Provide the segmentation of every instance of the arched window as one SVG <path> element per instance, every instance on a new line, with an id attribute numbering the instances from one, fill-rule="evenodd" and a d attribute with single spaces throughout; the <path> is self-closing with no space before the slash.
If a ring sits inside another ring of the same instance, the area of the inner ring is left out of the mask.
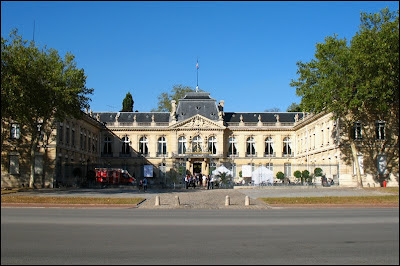
<path id="1" fill-rule="evenodd" d="M 179 136 L 178 143 L 178 154 L 185 154 L 186 152 L 186 138 L 182 136 L 180 138 Z"/>
<path id="2" fill-rule="evenodd" d="M 196 136 L 193 138 L 192 149 L 193 147 L 193 152 L 202 152 L 202 138 L 200 136 Z"/>
<path id="3" fill-rule="evenodd" d="M 229 156 L 233 155 L 237 155 L 237 142 L 235 138 L 236 137 L 230 137 L 229 140 L 228 154 Z"/>
<path id="4" fill-rule="evenodd" d="M 289 137 L 285 137 L 283 141 L 283 155 L 286 156 L 290 156 L 292 152 L 291 147 L 291 141 Z"/>
<path id="5" fill-rule="evenodd" d="M 130 152 L 129 146 L 131 145 L 129 145 L 130 141 L 129 138 L 126 136 L 122 138 L 122 149 L 121 153 L 124 154 L 129 154 Z"/>
<path id="6" fill-rule="evenodd" d="M 111 137 L 107 136 L 104 139 L 104 148 L 103 150 L 104 154 L 112 154 L 112 142 Z M 81 136 L 82 138 L 82 133 Z"/>
<path id="7" fill-rule="evenodd" d="M 272 156 L 273 154 L 273 142 L 272 137 L 267 137 L 265 141 L 265 156 Z"/>
<path id="8" fill-rule="evenodd" d="M 211 154 L 215 154 L 217 153 L 216 150 L 216 145 L 217 141 L 215 137 L 213 136 L 209 138 L 208 141 L 208 150 Z"/>
<path id="9" fill-rule="evenodd" d="M 167 154 L 167 148 L 166 141 L 165 137 L 160 137 L 158 140 L 158 153 L 159 155 L 163 155 Z"/>
<path id="10" fill-rule="evenodd" d="M 144 155 L 148 155 L 148 141 L 146 137 L 141 137 L 139 141 L 139 153 L 140 153 Z"/>
<path id="11" fill-rule="evenodd" d="M 248 157 L 249 156 L 254 156 L 256 154 L 255 149 L 255 141 L 253 137 L 249 137 L 246 142 L 247 144 L 247 149 L 246 149 Z"/>

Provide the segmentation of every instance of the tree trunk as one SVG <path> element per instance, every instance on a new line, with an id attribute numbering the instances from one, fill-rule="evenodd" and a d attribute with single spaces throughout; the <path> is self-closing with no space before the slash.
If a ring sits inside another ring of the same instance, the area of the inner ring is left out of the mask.
<path id="1" fill-rule="evenodd" d="M 30 154 L 31 159 L 30 162 L 30 176 L 29 187 L 32 188 L 34 187 L 35 179 L 35 173 L 34 169 L 35 163 L 35 144 L 31 145 Z"/>
<path id="2" fill-rule="evenodd" d="M 357 188 L 362 188 L 363 186 L 360 169 L 359 163 L 357 155 L 357 150 L 356 146 L 353 139 L 352 141 L 351 139 L 350 144 L 353 157 L 353 159 L 355 166 L 357 178 Z"/>

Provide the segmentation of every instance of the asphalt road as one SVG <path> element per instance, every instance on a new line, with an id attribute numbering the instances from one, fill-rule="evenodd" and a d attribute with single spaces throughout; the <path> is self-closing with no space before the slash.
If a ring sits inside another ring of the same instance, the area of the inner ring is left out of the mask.
<path id="1" fill-rule="evenodd" d="M 399 265 L 399 208 L 318 209 L 223 210 L 168 210 L 122 209 L 7 208 L 1 208 L 1 264 L 7 265 L 12 264 L 157 264 L 169 265 L 174 264 L 298 264 L 327 265 L 325 264 Z"/>

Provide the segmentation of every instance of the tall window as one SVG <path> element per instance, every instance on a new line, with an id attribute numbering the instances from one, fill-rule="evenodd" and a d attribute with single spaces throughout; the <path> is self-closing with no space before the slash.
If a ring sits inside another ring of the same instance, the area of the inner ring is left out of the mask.
<path id="1" fill-rule="evenodd" d="M 353 127 L 353 139 L 357 140 L 361 140 L 362 138 L 362 124 L 359 122 L 354 122 Z"/>
<path id="2" fill-rule="evenodd" d="M 146 155 L 148 154 L 148 141 L 146 137 L 141 137 L 139 141 L 139 153 Z"/>
<path id="3" fill-rule="evenodd" d="M 71 131 L 71 143 L 72 147 L 75 147 L 75 131 L 73 128 Z"/>
<path id="4" fill-rule="evenodd" d="M 290 156 L 292 152 L 291 147 L 291 141 L 289 137 L 285 137 L 283 141 L 283 155 L 286 156 Z"/>
<path id="5" fill-rule="evenodd" d="M 254 156 L 256 152 L 255 151 L 255 141 L 253 137 L 249 137 L 247 140 L 247 149 L 246 149 L 248 157 L 249 156 Z"/>
<path id="6" fill-rule="evenodd" d="M 273 154 L 273 141 L 271 137 L 267 137 L 269 138 L 266 138 L 265 143 L 265 156 L 272 156 Z"/>
<path id="7" fill-rule="evenodd" d="M 182 136 L 180 138 L 179 136 L 178 143 L 178 154 L 185 154 L 186 152 L 186 138 Z"/>
<path id="8" fill-rule="evenodd" d="M 284 176 L 286 177 L 290 177 L 291 175 L 291 164 L 289 163 L 285 163 L 284 166 Z"/>
<path id="9" fill-rule="evenodd" d="M 385 138 L 385 122 L 383 121 L 380 121 L 376 122 L 376 139 L 379 140 L 384 140 Z"/>
<path id="10" fill-rule="evenodd" d="M 164 163 L 160 163 L 159 166 L 159 173 L 161 178 L 164 178 L 166 175 L 166 164 Z"/>
<path id="11" fill-rule="evenodd" d="M 202 152 L 202 140 L 200 136 L 195 136 L 193 139 L 193 145 L 192 143 L 193 151 L 194 152 Z"/>
<path id="12" fill-rule="evenodd" d="M 83 142 L 84 144 L 83 137 L 83 133 L 81 130 L 80 135 L 80 145 L 81 151 L 83 148 Z"/>
<path id="13" fill-rule="evenodd" d="M 11 123 L 10 134 L 10 138 L 13 139 L 19 139 L 20 137 L 20 125 L 15 123 L 13 123 L 12 125 Z"/>
<path id="14" fill-rule="evenodd" d="M 63 133 L 64 129 L 62 124 L 60 124 L 59 129 L 59 135 L 58 133 L 59 137 L 59 142 L 62 143 L 63 141 Z"/>
<path id="15" fill-rule="evenodd" d="M 209 138 L 208 141 L 208 151 L 212 153 L 210 154 L 216 154 L 216 143 L 217 141 L 215 137 L 213 136 Z"/>
<path id="16" fill-rule="evenodd" d="M 122 138 L 122 149 L 121 153 L 124 154 L 130 154 L 130 141 L 129 137 L 126 136 Z"/>
<path id="17" fill-rule="evenodd" d="M 386 157 L 385 155 L 378 155 L 377 158 L 377 162 L 378 174 L 382 174 L 381 175 L 385 174 L 387 170 L 387 166 Z"/>
<path id="18" fill-rule="evenodd" d="M 160 137 L 158 140 L 158 154 L 162 155 L 166 155 L 167 153 L 167 146 L 165 137 Z"/>
<path id="19" fill-rule="evenodd" d="M 19 157 L 16 155 L 10 155 L 10 159 L 9 172 L 11 174 L 19 174 Z"/>
<path id="20" fill-rule="evenodd" d="M 237 155 L 237 143 L 235 137 L 230 137 L 229 140 L 228 154 L 229 156 L 233 155 Z"/>
<path id="21" fill-rule="evenodd" d="M 104 151 L 103 149 L 104 154 L 112 154 L 112 142 L 111 137 L 107 136 L 104 139 Z M 82 137 L 82 134 L 81 135 Z"/>
<path id="22" fill-rule="evenodd" d="M 66 128 L 66 144 L 69 145 L 70 141 L 70 129 L 68 125 Z"/>
<path id="23" fill-rule="evenodd" d="M 272 171 L 273 171 L 273 163 L 266 163 L 266 168 Z"/>

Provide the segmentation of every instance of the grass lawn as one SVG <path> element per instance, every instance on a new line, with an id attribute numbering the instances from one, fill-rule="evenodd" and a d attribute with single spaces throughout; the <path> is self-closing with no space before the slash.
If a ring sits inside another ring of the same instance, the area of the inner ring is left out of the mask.
<path id="1" fill-rule="evenodd" d="M 18 196 L 9 195 L 1 197 L 1 203 L 37 203 L 60 204 L 137 204 L 146 199 L 143 198 L 109 198 L 87 197 L 42 197 L 22 196 Z"/>

